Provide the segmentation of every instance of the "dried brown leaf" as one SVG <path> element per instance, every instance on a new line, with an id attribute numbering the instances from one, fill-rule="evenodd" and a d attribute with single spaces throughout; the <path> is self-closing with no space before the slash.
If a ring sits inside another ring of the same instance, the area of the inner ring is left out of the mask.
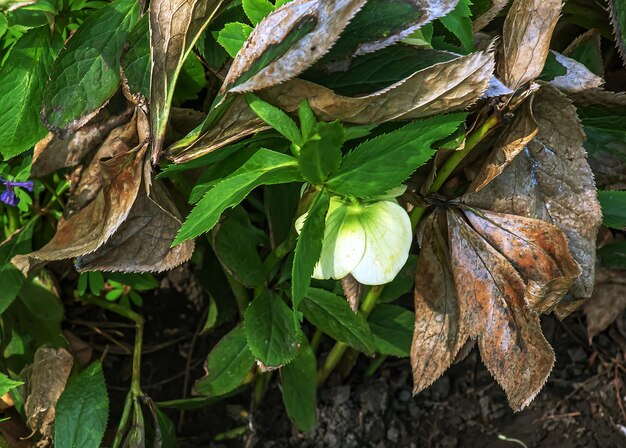
<path id="1" fill-rule="evenodd" d="M 500 175 L 479 192 L 466 195 L 462 200 L 470 206 L 487 210 L 539 219 L 555 225 L 566 235 L 571 253 L 582 269 L 582 273 L 572 288 L 575 298 L 582 299 L 590 297 L 593 290 L 595 258 L 595 239 L 601 223 L 601 211 L 597 198 L 593 175 L 586 159 L 586 153 L 583 147 L 584 134 L 572 102 L 554 88 L 545 85 L 534 95 L 533 112 L 539 128 L 539 133 Z M 560 314 L 558 306 L 556 310 L 561 317 L 565 312 Z"/>
<path id="2" fill-rule="evenodd" d="M 538 316 L 531 312 L 524 300 L 525 286 L 522 279 L 508 261 L 471 228 L 458 211 L 448 210 L 448 227 L 454 279 L 461 309 L 471 336 L 477 338 L 482 360 L 490 372 L 505 391 L 511 407 L 517 412 L 527 406 L 541 389 L 551 371 L 554 361 L 553 351 L 543 336 Z"/>
<path id="3" fill-rule="evenodd" d="M 468 107 L 478 100 L 489 85 L 494 63 L 493 52 L 476 52 L 469 55 L 445 62 L 440 63 L 419 71 L 383 90 L 361 97 L 348 97 L 337 94 L 331 90 L 311 82 L 296 79 L 266 90 L 265 95 L 269 101 L 290 112 L 294 112 L 303 98 L 307 98 L 313 110 L 321 119 L 328 120 L 339 119 L 346 122 L 359 124 L 380 123 L 392 120 L 404 120 L 427 116 Z"/>
<path id="4" fill-rule="evenodd" d="M 469 337 L 463 310 L 459 308 L 448 248 L 439 226 L 439 212 L 434 212 L 425 221 L 422 228 L 421 246 L 415 280 L 414 300 L 415 306 L 415 326 L 411 352 L 411 360 L 414 384 L 413 392 L 418 393 L 427 387 L 440 377 L 451 364 Z"/>
<path id="5" fill-rule="evenodd" d="M 515 91 L 524 84 L 537 78 L 542 72 L 549 49 L 551 37 L 559 17 L 562 6 L 562 0 L 514 0 L 505 20 L 502 39 L 503 56 L 498 65 L 498 73 L 505 84 Z"/>
<path id="6" fill-rule="evenodd" d="M 565 294 L 580 274 L 580 268 L 569 252 L 567 239 L 557 227 L 540 220 L 479 210 L 465 210 L 465 214 L 473 228 L 479 235 L 508 260 L 522 278 L 526 286 L 525 300 L 530 308 L 538 313 L 549 313 Z"/>
<path id="7" fill-rule="evenodd" d="M 353 312 L 357 312 L 360 304 L 362 291 L 362 285 L 350 274 L 346 275 L 348 276 L 342 278 L 341 283 L 344 294 Z"/>
<path id="8" fill-rule="evenodd" d="M 626 276 L 624 270 L 613 270 L 599 266 L 597 270 L 597 279 L 596 288 L 591 298 L 584 304 L 583 308 L 587 321 L 587 331 L 590 344 L 593 337 L 608 328 L 615 320 L 619 318 L 626 308 Z"/>
<path id="9" fill-rule="evenodd" d="M 502 11 L 507 4 L 508 4 L 509 0 L 491 0 L 488 10 L 483 13 L 475 18 L 473 22 L 473 31 L 477 32 L 484 28 L 488 24 Z"/>
<path id="10" fill-rule="evenodd" d="M 278 84 L 298 76 L 325 54 L 339 37 L 345 27 L 367 0 L 294 0 L 280 7 L 259 23 L 235 58 L 225 79 L 221 92 L 244 92 L 258 90 Z M 262 66 L 262 59 L 273 52 L 277 53 L 268 65 Z M 298 33 L 304 34 L 294 42 L 289 41 Z"/>
<path id="11" fill-rule="evenodd" d="M 73 359 L 70 353 L 62 348 L 57 349 L 47 346 L 41 346 L 35 353 L 28 387 L 29 391 L 24 410 L 27 420 L 27 424 L 33 431 L 37 431 L 45 438 L 51 438 L 53 434 L 53 427 L 57 402 L 64 389 L 73 365 Z"/>
<path id="12" fill-rule="evenodd" d="M 549 84 L 567 93 L 574 93 L 599 87 L 604 83 L 603 79 L 592 72 L 582 63 L 551 50 L 558 62 L 565 67 L 566 71 L 565 75 L 555 77 Z"/>
<path id="13" fill-rule="evenodd" d="M 502 134 L 488 158 L 476 177 L 468 188 L 468 192 L 475 192 L 479 191 L 500 174 L 525 147 L 538 132 L 538 128 L 530 110 L 529 103 L 527 103 L 528 107 L 523 108 L 508 128 Z"/>

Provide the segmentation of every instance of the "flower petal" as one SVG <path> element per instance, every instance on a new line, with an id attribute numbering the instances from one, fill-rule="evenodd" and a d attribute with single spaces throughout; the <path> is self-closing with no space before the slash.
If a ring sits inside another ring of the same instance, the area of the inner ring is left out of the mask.
<path id="1" fill-rule="evenodd" d="M 408 214 L 400 205 L 391 201 L 383 201 L 366 206 L 364 211 L 358 216 L 366 234 L 365 253 L 356 268 L 352 270 L 352 275 L 361 283 L 367 285 L 379 285 L 391 282 L 402 268 L 407 261 L 412 239 L 412 228 Z"/>

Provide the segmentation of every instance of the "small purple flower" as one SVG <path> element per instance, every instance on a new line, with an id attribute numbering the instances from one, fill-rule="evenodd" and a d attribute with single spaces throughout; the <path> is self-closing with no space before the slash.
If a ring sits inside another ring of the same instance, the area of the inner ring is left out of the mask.
<path id="1" fill-rule="evenodd" d="M 6 180 L 0 176 L 0 183 L 4 184 L 5 188 L 4 192 L 0 195 L 0 201 L 6 204 L 14 207 L 18 205 L 19 199 L 16 194 L 15 188 L 23 188 L 32 193 L 34 186 L 33 181 L 19 182 Z"/>

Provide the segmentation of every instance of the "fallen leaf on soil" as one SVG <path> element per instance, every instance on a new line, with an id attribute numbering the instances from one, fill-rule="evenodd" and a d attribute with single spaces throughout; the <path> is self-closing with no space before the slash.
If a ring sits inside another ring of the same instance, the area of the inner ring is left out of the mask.
<path id="1" fill-rule="evenodd" d="M 221 92 L 245 92 L 258 90 L 275 85 L 296 77 L 323 56 L 336 41 L 345 27 L 366 2 L 365 0 L 296 0 L 287 3 L 270 14 L 259 23 L 235 58 L 225 79 Z"/>
<path id="2" fill-rule="evenodd" d="M 380 123 L 392 120 L 405 120 L 432 115 L 468 107 L 478 100 L 487 88 L 493 71 L 494 57 L 492 52 L 476 52 L 469 55 L 434 65 L 419 71 L 383 90 L 362 97 L 350 97 L 339 95 L 329 89 L 308 81 L 296 79 L 266 90 L 264 94 L 269 101 L 289 112 L 296 111 L 301 100 L 307 97 L 311 107 L 320 119 L 329 120 L 339 119 L 346 122 L 360 124 Z"/>
<path id="3" fill-rule="evenodd" d="M 572 255 L 582 269 L 582 274 L 576 281 L 572 290 L 576 299 L 589 298 L 593 290 L 595 259 L 595 239 L 601 223 L 601 211 L 597 198 L 593 175 L 586 159 L 586 153 L 583 147 L 584 135 L 573 104 L 554 87 L 544 86 L 535 94 L 533 102 L 533 113 L 539 128 L 538 134 L 499 175 L 480 191 L 463 196 L 462 201 L 473 207 L 542 220 L 555 225 L 566 235 Z M 574 308 L 572 303 L 565 308 L 558 306 L 555 310 L 559 317 L 564 317 Z"/>
<path id="4" fill-rule="evenodd" d="M 524 84 L 537 78 L 542 72 L 549 49 L 551 37 L 561 12 L 562 0 L 514 0 L 504 22 L 502 41 L 503 56 L 498 65 L 498 73 L 505 84 L 515 91 Z"/>
<path id="5" fill-rule="evenodd" d="M 587 320 L 587 328 L 589 343 L 591 344 L 593 337 L 608 328 L 614 321 L 620 317 L 626 308 L 626 278 L 625 271 L 621 270 L 613 270 L 600 266 L 597 268 L 596 281 L 596 288 L 591 298 L 583 305 L 583 311 Z"/>
<path id="6" fill-rule="evenodd" d="M 53 434 L 56 404 L 63 391 L 73 365 L 73 359 L 70 353 L 62 348 L 57 349 L 47 346 L 41 346 L 35 353 L 28 385 L 28 397 L 26 401 L 24 411 L 27 418 L 27 424 L 33 431 L 37 431 L 45 438 L 51 438 Z"/>

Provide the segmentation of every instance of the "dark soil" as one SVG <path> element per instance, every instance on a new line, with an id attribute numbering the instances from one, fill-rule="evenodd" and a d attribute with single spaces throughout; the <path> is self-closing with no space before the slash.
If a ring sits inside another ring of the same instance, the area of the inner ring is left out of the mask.
<path id="1" fill-rule="evenodd" d="M 260 406 L 256 409 L 251 408 L 250 389 L 211 406 L 194 411 L 166 410 L 178 429 L 181 448 L 208 447 L 343 447 L 443 447 L 512 447 L 524 445 L 528 447 L 626 447 L 626 368 L 626 320 L 624 316 L 589 345 L 582 315 L 576 314 L 562 322 L 547 316 L 543 322 L 544 332 L 555 350 L 557 363 L 544 389 L 524 411 L 513 413 L 508 406 L 504 394 L 481 363 L 476 349 L 424 392 L 413 398 L 409 361 L 405 359 L 389 358 L 370 379 L 363 375 L 372 360 L 361 357 L 348 378 L 331 377 L 318 393 L 318 429 L 310 434 L 297 433 L 284 412 L 280 390 L 274 377 Z M 147 313 L 143 370 L 143 388 L 156 402 L 180 398 L 203 373 L 202 364 L 209 350 L 228 328 L 205 336 L 196 336 L 207 304 L 202 292 L 185 269 L 179 268 L 166 276 L 154 297 L 146 298 L 143 310 Z M 94 356 L 99 357 L 106 351 L 104 358 L 107 378 L 111 389 L 112 421 L 117 421 L 129 382 L 131 357 L 117 345 L 81 325 L 73 324 L 70 329 L 96 348 Z M 134 335 L 132 328 L 119 328 L 110 334 L 118 343 L 131 348 Z M 76 311 L 84 320 L 91 311 L 94 322 L 103 317 L 101 312 L 84 308 Z M 331 345 L 327 340 L 321 347 L 322 358 Z"/>

